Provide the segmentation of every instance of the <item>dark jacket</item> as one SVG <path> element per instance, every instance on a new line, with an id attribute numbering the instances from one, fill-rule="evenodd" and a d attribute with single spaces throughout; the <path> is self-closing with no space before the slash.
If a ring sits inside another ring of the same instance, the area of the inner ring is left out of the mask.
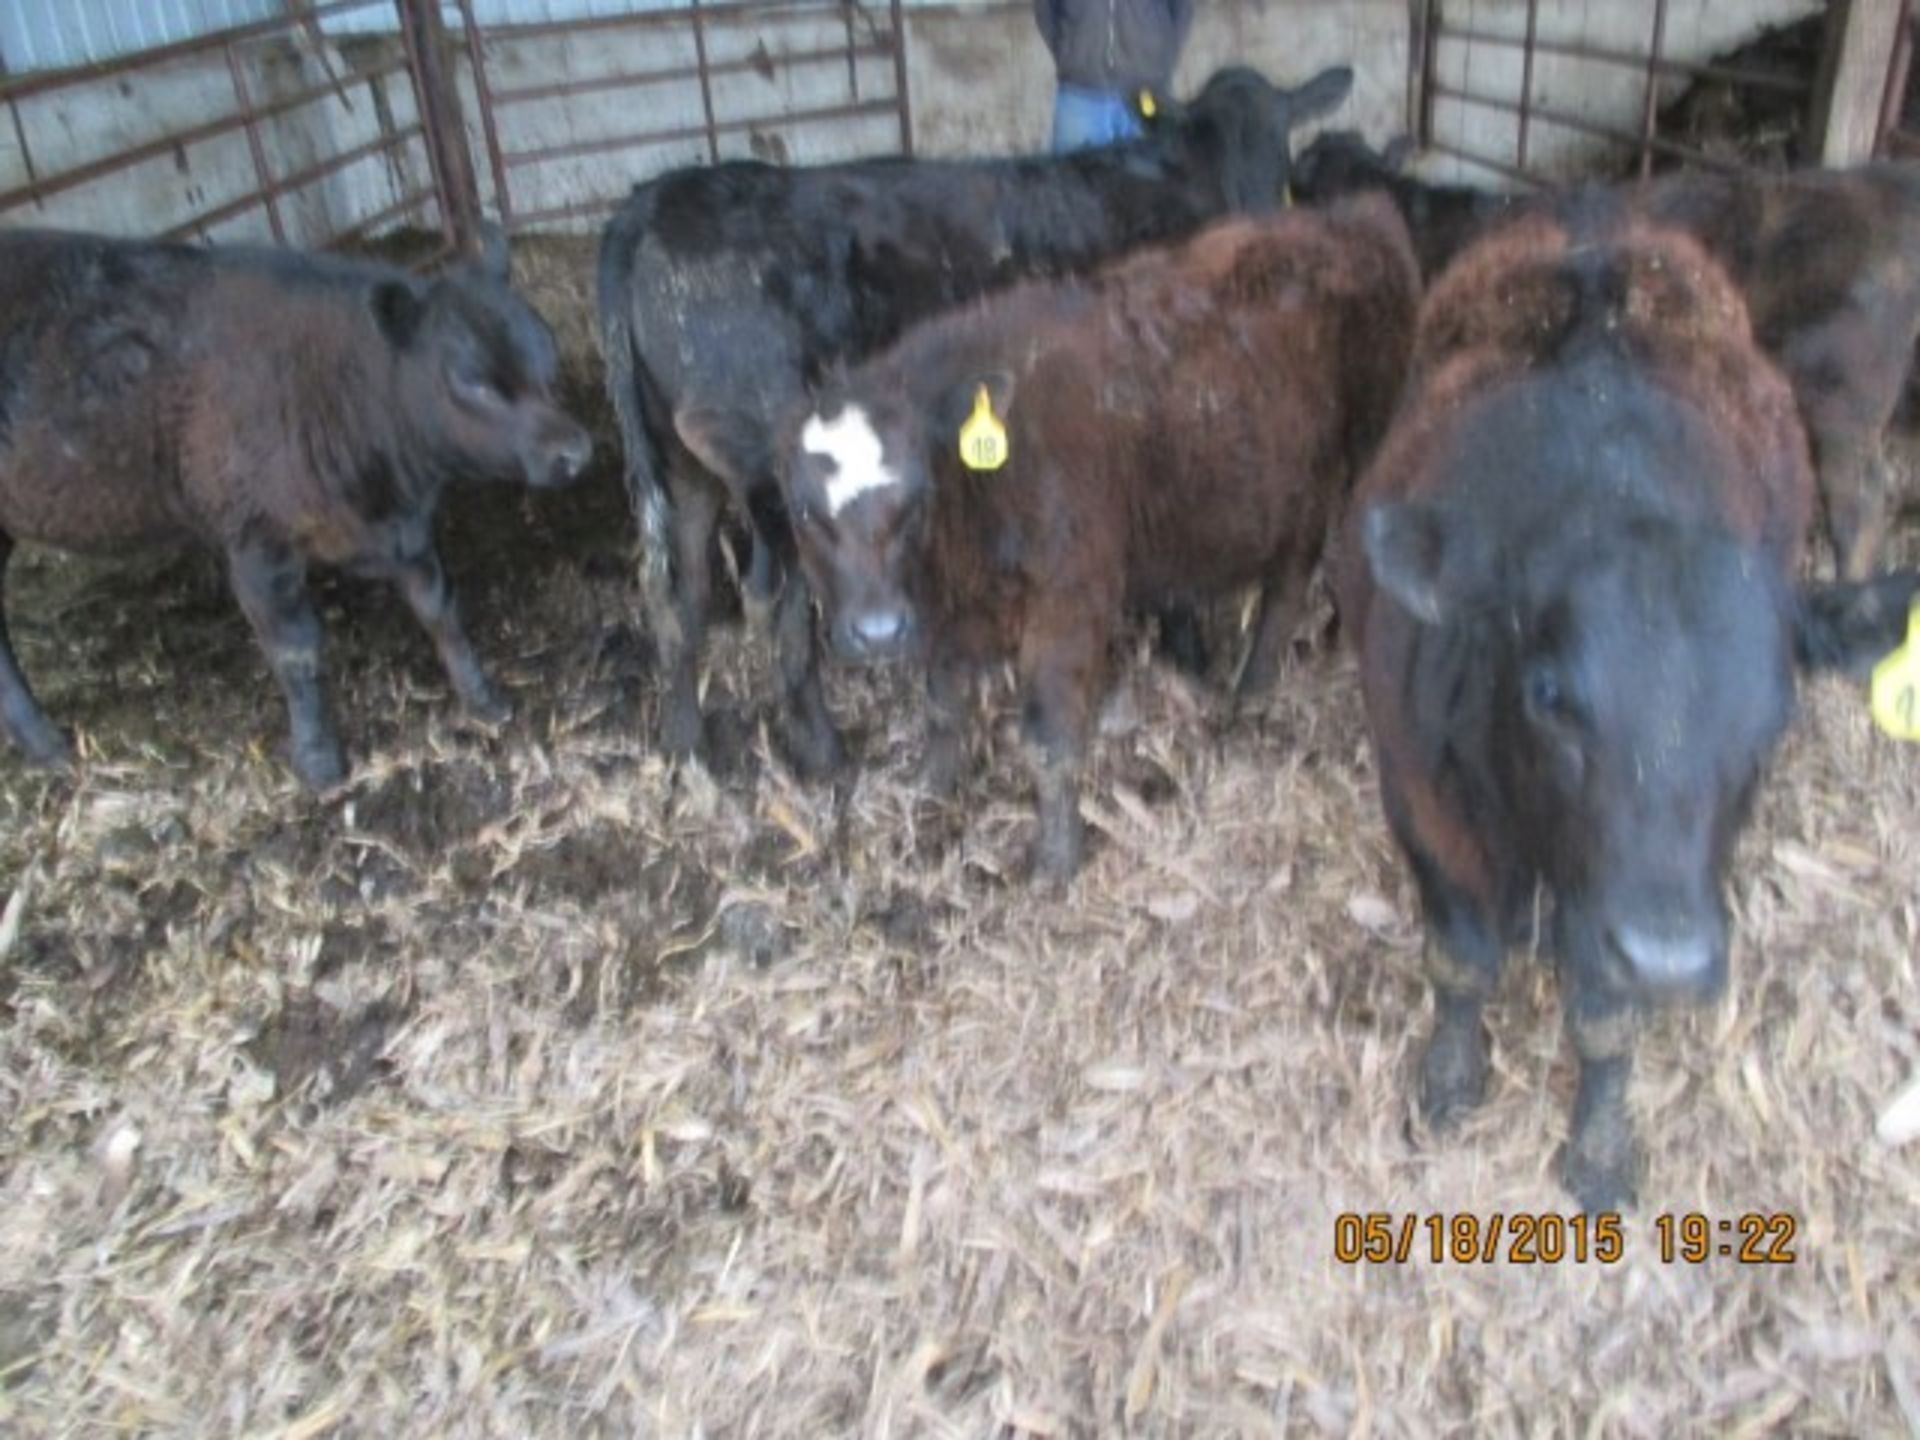
<path id="1" fill-rule="evenodd" d="M 1166 91 L 1192 21 L 1195 0 L 1034 0 L 1035 20 L 1054 59 L 1060 81 L 1096 89 L 1126 93 L 1142 88 Z"/>

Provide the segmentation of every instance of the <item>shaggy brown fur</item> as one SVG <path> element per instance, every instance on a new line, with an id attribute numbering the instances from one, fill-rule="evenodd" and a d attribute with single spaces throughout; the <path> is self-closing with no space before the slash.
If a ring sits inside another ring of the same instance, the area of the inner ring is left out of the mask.
<path id="1" fill-rule="evenodd" d="M 578 476 L 592 448 L 589 436 L 556 406 L 557 353 L 548 327 L 508 287 L 504 240 L 484 267 L 463 268 L 428 284 L 389 266 L 273 251 L 205 248 L 21 230 L 0 236 L 0 576 L 15 539 L 98 553 L 169 542 L 198 542 L 222 552 L 238 599 L 288 700 L 294 769 L 313 787 L 343 778 L 346 764 L 322 695 L 319 622 L 304 588 L 309 563 L 336 565 L 393 581 L 433 640 L 455 690 L 472 712 L 497 721 L 508 712 L 474 657 L 435 550 L 432 520 L 443 488 L 458 475 L 520 479 L 541 486 Z M 61 764 L 67 746 L 31 695 L 0 624 L 0 720 L 32 761 Z"/>
<path id="2" fill-rule="evenodd" d="M 1691 237 L 1636 222 L 1608 243 L 1620 277 L 1620 305 L 1607 319 L 1662 384 L 1722 421 L 1720 432 L 1729 449 L 1727 467 L 1695 478 L 1713 487 L 1713 505 L 1741 536 L 1764 544 L 1786 568 L 1798 553 L 1811 517 L 1813 483 L 1792 394 L 1777 371 L 1756 354 L 1745 305 L 1724 270 Z M 1422 305 L 1403 411 L 1355 493 L 1355 514 L 1370 503 L 1442 492 L 1456 477 L 1440 457 L 1474 401 L 1552 361 L 1576 326 L 1594 321 L 1583 309 L 1568 257 L 1579 242 L 1561 220 L 1534 213 L 1488 234 L 1446 271 Z M 1397 615 L 1378 628 L 1369 623 L 1378 598 L 1356 524 L 1342 534 L 1333 569 L 1343 623 L 1363 651 L 1371 720 L 1390 805 L 1404 806 L 1410 842 L 1446 881 L 1492 912 L 1502 901 L 1483 835 L 1417 761 L 1418 747 L 1397 697 L 1412 632 Z"/>
<path id="3" fill-rule="evenodd" d="M 1387 201 L 1371 196 L 1327 212 L 1224 224 L 1180 247 L 1141 255 L 1104 272 L 1091 288 L 1031 286 L 919 330 L 830 390 L 812 413 L 830 419 L 857 405 L 869 418 L 902 482 L 864 497 L 831 524 L 822 521 L 822 475 L 801 446 L 790 447 L 785 481 L 805 560 L 843 650 L 855 649 L 846 622 L 872 609 L 874 595 L 903 596 L 930 653 L 935 701 L 934 771 L 949 772 L 955 672 L 1012 657 L 1022 681 L 1040 778 L 1043 870 L 1065 876 L 1078 866 L 1077 775 L 1105 681 L 1108 645 L 1126 608 L 1195 600 L 1258 581 L 1263 609 L 1240 683 L 1244 694 L 1270 683 L 1331 518 L 1389 416 L 1412 335 L 1418 276 L 1404 227 Z M 953 435 L 982 382 L 1007 420 L 1012 456 L 1003 470 L 973 474 L 959 463 Z"/>
<path id="4" fill-rule="evenodd" d="M 1896 449 L 1909 481 L 1920 471 L 1920 405 L 1896 419 L 1920 336 L 1920 167 L 1891 161 L 1844 171 L 1809 170 L 1767 175 L 1676 174 L 1616 192 L 1652 223 L 1682 228 L 1705 246 L 1742 292 L 1757 340 L 1787 374 L 1811 442 L 1830 538 L 1841 573 L 1858 579 L 1873 568 L 1881 550 L 1899 476 L 1888 466 L 1887 447 Z M 1398 174 L 1394 154 L 1370 152 L 1354 135 L 1317 143 L 1302 159 L 1301 189 L 1315 198 L 1382 188 L 1393 194 L 1412 230 L 1426 273 L 1436 273 L 1477 236 L 1517 215 L 1552 213 L 1567 202 L 1562 195 L 1501 196 L 1457 186 L 1433 186 Z"/>
<path id="5" fill-rule="evenodd" d="M 1404 405 L 1358 491 L 1337 564 L 1336 589 L 1360 662 L 1385 811 L 1421 889 L 1438 1020 L 1422 1068 L 1422 1105 L 1431 1121 L 1447 1123 L 1483 1095 L 1489 1059 L 1479 1017 L 1509 947 L 1549 936 L 1560 966 L 1564 1010 L 1582 1065 L 1564 1177 L 1589 1211 L 1630 1203 L 1639 1159 L 1623 1099 L 1638 1004 L 1712 994 L 1726 982 L 1729 920 L 1721 894 L 1729 855 L 1756 782 L 1793 709 L 1793 664 L 1846 666 L 1897 644 L 1915 575 L 1794 592 L 1791 580 L 1812 512 L 1813 476 L 1792 390 L 1756 343 L 1738 289 L 1700 243 L 1594 191 L 1547 215 L 1526 216 L 1475 244 L 1444 275 L 1422 309 Z"/>

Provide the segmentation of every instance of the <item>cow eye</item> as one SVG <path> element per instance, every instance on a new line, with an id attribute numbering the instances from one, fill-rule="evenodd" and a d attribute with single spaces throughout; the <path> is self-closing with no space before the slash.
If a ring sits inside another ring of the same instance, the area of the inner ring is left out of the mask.
<path id="1" fill-rule="evenodd" d="M 1526 709 L 1526 718 L 1544 730 L 1565 732 L 1580 722 L 1580 704 L 1573 696 L 1564 672 L 1546 659 L 1529 665 L 1521 685 L 1521 701 Z"/>
<path id="2" fill-rule="evenodd" d="M 499 404 L 504 398 L 502 391 L 485 369 L 469 364 L 456 364 L 449 368 L 449 382 L 456 396 L 464 402 L 478 407 L 489 407 Z"/>
<path id="3" fill-rule="evenodd" d="M 1537 663 L 1529 668 L 1524 678 L 1523 701 L 1529 718 L 1537 725 L 1563 727 L 1575 718 L 1574 707 L 1562 676 L 1556 667 L 1547 663 Z"/>

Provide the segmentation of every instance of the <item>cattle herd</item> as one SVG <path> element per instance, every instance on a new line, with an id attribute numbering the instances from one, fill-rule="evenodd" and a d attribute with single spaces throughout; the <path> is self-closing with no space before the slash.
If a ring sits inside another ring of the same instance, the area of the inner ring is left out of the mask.
<path id="1" fill-rule="evenodd" d="M 1343 67 L 1289 90 L 1235 67 L 1183 105 L 1161 98 L 1138 141 L 1061 156 L 781 168 L 746 162 L 687 169 L 638 185 L 601 237 L 597 319 L 641 547 L 640 595 L 661 660 L 661 745 L 686 757 L 704 746 L 698 682 L 716 528 L 729 511 L 751 537 L 742 601 L 775 640 L 785 756 L 809 777 L 846 763 L 821 686 L 817 625 L 842 660 L 925 664 L 930 786 L 960 775 L 970 678 L 1010 663 L 1038 800 L 1037 876 L 1059 884 L 1081 864 L 1078 783 L 1123 622 L 1152 615 L 1175 658 L 1198 661 L 1202 603 L 1251 588 L 1258 598 L 1237 694 L 1272 685 L 1323 548 L 1342 630 L 1357 652 L 1386 816 L 1421 893 L 1436 1017 L 1419 1076 L 1419 1109 L 1440 1127 L 1482 1097 L 1489 1063 L 1481 1013 L 1509 949 L 1546 927 L 1581 1068 L 1563 1176 L 1590 1211 L 1631 1203 L 1639 1161 L 1624 1096 L 1637 1008 L 1725 985 L 1725 866 L 1757 780 L 1790 719 L 1797 668 L 1861 669 L 1901 642 L 1920 573 L 1876 571 L 1903 456 L 1920 430 L 1910 391 L 1920 330 L 1920 169 L 1892 164 L 1746 179 L 1693 174 L 1520 197 L 1420 183 L 1352 133 L 1325 133 L 1293 161 L 1289 130 L 1338 106 L 1353 80 Z M 343 258 L 18 231 L 0 233 L 0 572 L 16 540 L 99 552 L 182 538 L 214 544 L 287 702 L 294 771 L 323 791 L 348 774 L 328 709 L 306 567 L 316 562 L 393 580 L 432 639 L 461 704 L 493 723 L 507 716 L 467 641 L 433 543 L 437 500 L 462 475 L 561 484 L 587 467 L 589 434 L 557 405 L 554 336 L 510 286 L 504 242 L 433 280 Z M 67 743 L 33 698 L 0 622 L 0 719 L 28 762 L 66 764 Z M 1815 514 L 1823 516 L 1837 579 L 1806 579 Z"/>

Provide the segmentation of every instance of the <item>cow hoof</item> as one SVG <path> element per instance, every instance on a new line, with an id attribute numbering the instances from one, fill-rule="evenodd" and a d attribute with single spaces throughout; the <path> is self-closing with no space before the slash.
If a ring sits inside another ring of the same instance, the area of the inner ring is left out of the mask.
<path id="1" fill-rule="evenodd" d="M 1489 1066 L 1485 1037 L 1479 1033 L 1477 1020 L 1471 1027 L 1442 1026 L 1436 1030 L 1423 1057 L 1419 1097 L 1421 1114 L 1431 1131 L 1442 1132 L 1454 1127 L 1485 1099 Z"/>
<path id="2" fill-rule="evenodd" d="M 1058 895 L 1065 893 L 1082 865 L 1082 846 L 1077 836 L 1068 842 L 1055 837 L 1044 837 L 1035 843 L 1031 862 L 1032 878 L 1035 888 L 1043 892 Z"/>
<path id="3" fill-rule="evenodd" d="M 1250 660 L 1236 683 L 1233 697 L 1236 711 L 1255 708 L 1273 693 L 1279 676 L 1279 668 L 1277 663 L 1260 664 Z"/>
<path id="4" fill-rule="evenodd" d="M 922 792 L 932 799 L 943 801 L 950 799 L 958 788 L 963 766 L 963 757 L 960 745 L 934 742 L 929 744 L 919 770 L 918 783 Z"/>
<path id="5" fill-rule="evenodd" d="M 787 736 L 787 749 L 790 762 L 796 773 L 805 780 L 818 781 L 830 778 L 844 769 L 848 762 L 848 755 L 840 736 L 830 726 L 817 729 L 798 727 L 790 729 Z"/>
<path id="6" fill-rule="evenodd" d="M 462 697 L 462 707 L 467 717 L 487 727 L 500 727 L 512 718 L 513 705 L 490 686 Z"/>
<path id="7" fill-rule="evenodd" d="M 661 720 L 661 747 L 668 755 L 679 760 L 699 758 L 705 751 L 705 729 L 703 719 L 696 705 L 669 704 L 664 709 Z"/>
<path id="8" fill-rule="evenodd" d="M 292 766 L 297 776 L 308 789 L 317 792 L 325 792 L 342 784 L 348 776 L 348 768 L 342 751 L 336 746 L 313 745 L 306 747 L 295 747 L 292 758 Z"/>
<path id="9" fill-rule="evenodd" d="M 1630 1146 L 1623 1152 L 1616 1150 L 1604 1155 L 1595 1155 L 1577 1145 L 1569 1145 L 1562 1166 L 1562 1181 L 1586 1214 L 1628 1211 L 1636 1205 L 1639 1163 L 1636 1149 Z"/>
<path id="10" fill-rule="evenodd" d="M 756 593 L 749 586 L 742 589 L 740 596 L 742 616 L 746 633 L 756 639 L 763 639 L 772 635 L 775 597 Z"/>
<path id="11" fill-rule="evenodd" d="M 71 771 L 74 764 L 73 753 L 65 738 L 54 728 L 48 726 L 41 730 L 16 736 L 16 743 L 27 765 L 33 769 L 51 772 Z"/>

